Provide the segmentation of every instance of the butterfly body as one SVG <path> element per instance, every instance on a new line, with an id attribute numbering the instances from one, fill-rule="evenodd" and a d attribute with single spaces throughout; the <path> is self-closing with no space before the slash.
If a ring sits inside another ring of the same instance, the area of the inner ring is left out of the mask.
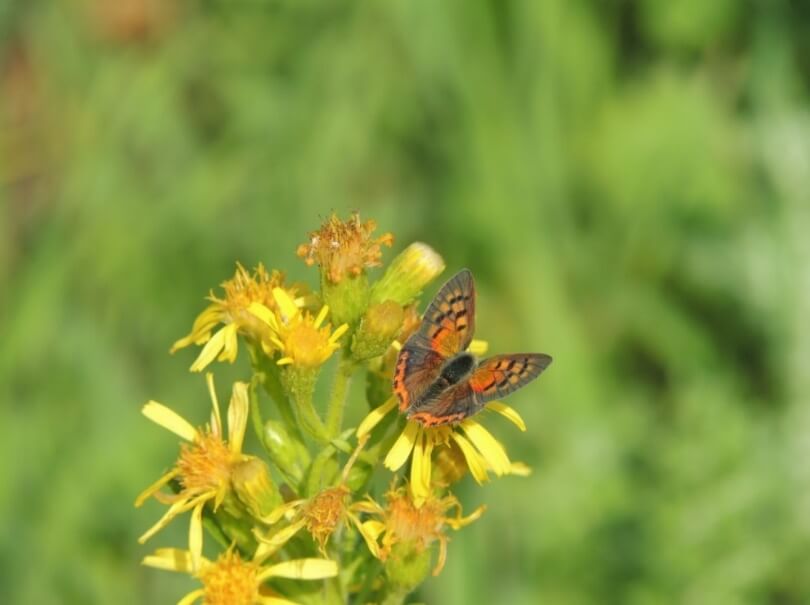
<path id="1" fill-rule="evenodd" d="M 427 427 L 460 422 L 480 411 L 487 402 L 506 395 L 533 380 L 551 363 L 549 355 L 532 353 L 495 356 L 479 361 L 467 349 L 474 333 L 475 291 L 472 275 L 468 270 L 462 270 L 443 286 L 426 311 L 420 326 L 403 346 L 397 361 L 392 389 L 399 399 L 399 408 L 409 419 L 416 420 Z"/>

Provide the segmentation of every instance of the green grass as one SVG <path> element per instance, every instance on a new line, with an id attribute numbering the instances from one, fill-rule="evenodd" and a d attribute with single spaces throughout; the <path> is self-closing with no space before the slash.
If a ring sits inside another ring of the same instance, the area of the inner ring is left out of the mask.
<path id="1" fill-rule="evenodd" d="M 796 2 L 738 6 L 731 2 L 484 2 L 168 2 L 175 9 L 139 23 L 104 13 L 101 0 L 68 3 L 0 3 L 0 516 L 0 602 L 28 604 L 174 603 L 190 582 L 137 566 L 146 551 L 135 539 L 158 515 L 159 505 L 133 510 L 132 499 L 173 460 L 177 443 L 138 414 L 148 397 L 164 401 L 193 419 L 208 405 L 203 383 L 186 371 L 194 353 L 167 354 L 172 341 L 187 332 L 209 289 L 230 275 L 235 261 L 284 268 L 295 279 L 317 280 L 293 252 L 330 212 L 360 211 L 397 235 L 396 251 L 414 239 L 428 242 L 446 257 L 449 273 L 470 266 L 479 284 L 478 333 L 495 351 L 540 350 L 556 358 L 540 381 L 509 399 L 530 425 L 525 435 L 491 421 L 512 455 L 535 468 L 530 479 L 503 478 L 482 489 L 465 483 L 459 495 L 469 509 L 487 503 L 484 520 L 453 536 L 446 570 L 413 598 L 430 604 L 799 604 L 810 600 L 810 473 L 807 469 L 810 402 L 810 272 L 810 113 L 808 109 L 810 14 Z M 154 546 L 182 544 L 181 524 L 155 539 Z M 219 380 L 246 375 L 245 358 Z"/>

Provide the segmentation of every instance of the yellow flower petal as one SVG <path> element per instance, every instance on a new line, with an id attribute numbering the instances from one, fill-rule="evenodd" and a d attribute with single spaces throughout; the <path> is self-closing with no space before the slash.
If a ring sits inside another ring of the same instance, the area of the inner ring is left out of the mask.
<path id="1" fill-rule="evenodd" d="M 480 424 L 476 421 L 471 419 L 467 419 L 460 425 L 467 436 L 487 462 L 489 466 L 496 474 L 500 476 L 508 473 L 511 466 L 509 459 L 502 445 Z"/>
<path id="2" fill-rule="evenodd" d="M 164 570 L 173 571 L 190 574 L 193 572 L 191 556 L 190 551 L 172 548 L 157 549 L 152 555 L 147 556 L 142 560 L 142 564 L 148 566 Z"/>
<path id="3" fill-rule="evenodd" d="M 209 340 L 212 329 L 222 320 L 222 314 L 219 305 L 214 304 L 208 306 L 195 320 L 190 333 L 186 336 L 176 341 L 172 346 L 170 350 L 172 354 L 178 350 L 193 344 L 201 345 Z"/>
<path id="4" fill-rule="evenodd" d="M 179 601 L 178 601 L 177 605 L 190 605 L 199 599 L 199 598 L 204 597 L 205 591 L 204 589 L 198 589 L 186 595 Z"/>
<path id="5" fill-rule="evenodd" d="M 336 343 L 339 338 L 347 331 L 349 327 L 348 324 L 344 323 L 336 329 L 332 334 L 329 339 L 329 343 L 332 344 Z"/>
<path id="6" fill-rule="evenodd" d="M 476 482 L 480 484 L 488 481 L 487 468 L 485 461 L 469 441 L 458 431 L 453 431 L 451 435 L 454 440 L 459 446 L 464 456 L 471 473 Z"/>
<path id="7" fill-rule="evenodd" d="M 268 515 L 260 519 L 263 523 L 271 525 L 275 524 L 292 511 L 298 508 L 307 501 L 303 499 L 297 499 L 278 506 Z"/>
<path id="8" fill-rule="evenodd" d="M 173 503 L 160 519 L 138 539 L 139 543 L 143 544 L 156 533 L 166 526 L 173 518 L 182 513 L 193 508 L 198 504 L 213 497 L 213 492 L 206 493 L 191 499 L 179 500 Z"/>
<path id="9" fill-rule="evenodd" d="M 379 546 L 377 542 L 377 537 L 384 531 L 385 526 L 382 522 L 374 520 L 370 520 L 363 523 L 356 515 L 351 512 L 347 512 L 347 516 L 357 529 L 363 538 L 373 556 L 379 558 Z"/>
<path id="10" fill-rule="evenodd" d="M 478 519 L 482 516 L 486 509 L 486 505 L 481 505 L 472 513 L 466 517 L 450 518 L 446 518 L 446 523 L 451 527 L 456 530 L 460 529 Z"/>
<path id="11" fill-rule="evenodd" d="M 142 410 L 142 414 L 157 424 L 186 440 L 192 442 L 197 438 L 198 434 L 197 430 L 187 421 L 169 408 L 157 402 L 149 400 Z"/>
<path id="12" fill-rule="evenodd" d="M 238 348 L 238 340 L 237 336 L 238 330 L 238 325 L 235 323 L 230 323 L 223 328 L 224 335 L 223 338 L 223 348 L 218 358 L 219 361 L 226 361 L 230 363 L 234 362 L 237 356 Z"/>
<path id="13" fill-rule="evenodd" d="M 384 403 L 371 411 L 363 420 L 355 433 L 358 438 L 362 437 L 370 432 L 383 418 L 387 414 L 396 407 L 397 401 L 396 396 L 392 396 Z"/>
<path id="14" fill-rule="evenodd" d="M 178 469 L 174 469 L 164 475 L 154 483 L 144 490 L 136 499 L 134 505 L 136 507 L 140 507 L 146 500 L 179 474 Z"/>
<path id="15" fill-rule="evenodd" d="M 399 352 L 402 348 L 402 344 L 397 340 L 393 340 L 391 344 L 391 345 L 395 350 Z"/>
<path id="16" fill-rule="evenodd" d="M 336 576 L 338 571 L 337 563 L 331 560 L 314 558 L 307 558 L 287 561 L 263 569 L 258 575 L 258 579 L 263 581 L 271 577 L 280 577 L 294 579 L 321 579 Z"/>
<path id="17" fill-rule="evenodd" d="M 213 372 L 206 372 L 206 381 L 212 405 L 212 432 L 221 438 L 224 434 L 220 411 L 220 408 L 215 388 Z"/>
<path id="18" fill-rule="evenodd" d="M 255 534 L 260 543 L 254 556 L 255 560 L 261 560 L 265 558 L 276 551 L 294 536 L 306 523 L 306 519 L 301 519 L 269 536 L 265 536 L 258 533 Z"/>
<path id="19" fill-rule="evenodd" d="M 190 367 L 190 371 L 195 372 L 200 372 L 212 362 L 214 361 L 225 345 L 225 339 L 227 335 L 225 327 L 223 327 L 214 334 L 209 341 L 205 345 L 194 362 Z"/>
<path id="20" fill-rule="evenodd" d="M 228 413 L 228 442 L 230 450 L 235 453 L 241 453 L 245 434 L 248 416 L 249 408 L 247 384 L 243 382 L 235 382 L 233 386 L 232 396 L 229 404 Z"/>
<path id="21" fill-rule="evenodd" d="M 487 352 L 488 348 L 488 342 L 484 340 L 473 339 L 468 347 L 467 351 L 477 356 L 482 356 Z"/>
<path id="22" fill-rule="evenodd" d="M 432 439 L 427 438 L 424 430 L 420 433 L 420 437 L 416 442 L 411 468 L 411 489 L 414 499 L 415 505 L 420 506 L 431 493 L 430 487 L 431 471 L 431 458 L 433 447 Z"/>
<path id="23" fill-rule="evenodd" d="M 524 463 L 520 462 L 513 462 L 510 466 L 509 474 L 519 476 L 526 477 L 530 475 L 532 471 L 530 467 Z"/>
<path id="24" fill-rule="evenodd" d="M 294 359 L 290 357 L 283 357 L 277 361 L 277 365 L 281 366 L 285 365 L 289 365 L 294 363 Z"/>
<path id="25" fill-rule="evenodd" d="M 496 412 L 500 414 L 509 420 L 522 431 L 525 432 L 527 428 L 522 418 L 516 410 L 506 404 L 498 401 L 487 403 L 486 408 Z"/>
<path id="26" fill-rule="evenodd" d="M 408 421 L 405 428 L 387 455 L 384 461 L 384 466 L 392 471 L 397 471 L 407 460 L 413 448 L 420 431 L 421 425 L 414 421 Z"/>
<path id="27" fill-rule="evenodd" d="M 273 288 L 273 294 L 282 316 L 287 323 L 300 313 L 300 312 L 293 299 L 288 295 L 286 291 L 280 288 Z"/>
<path id="28" fill-rule="evenodd" d="M 204 502 L 200 502 L 192 511 L 191 520 L 189 530 L 189 549 L 191 557 L 192 567 L 195 572 L 200 569 L 202 557 L 203 536 L 202 517 Z"/>
<path id="29" fill-rule="evenodd" d="M 321 309 L 314 321 L 313 325 L 315 328 L 319 328 L 325 319 L 329 311 L 328 305 L 324 305 Z"/>
<path id="30" fill-rule="evenodd" d="M 275 331 L 278 331 L 279 327 L 274 313 L 264 305 L 253 301 L 248 308 L 249 312 L 261 320 L 269 326 Z"/>

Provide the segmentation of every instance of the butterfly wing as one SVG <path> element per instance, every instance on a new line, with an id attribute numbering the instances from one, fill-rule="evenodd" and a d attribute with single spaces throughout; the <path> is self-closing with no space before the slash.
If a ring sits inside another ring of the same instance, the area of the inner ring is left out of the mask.
<path id="1" fill-rule="evenodd" d="M 528 353 L 524 354 L 511 354 L 494 356 L 482 361 L 473 373 L 469 380 L 469 384 L 475 395 L 476 403 L 480 406 L 489 401 L 503 397 L 527 384 L 539 376 L 548 366 L 552 360 L 550 356 L 543 354 Z"/>
<path id="2" fill-rule="evenodd" d="M 473 277 L 469 270 L 463 269 L 443 285 L 425 312 L 418 334 L 427 341 L 429 348 L 447 358 L 467 349 L 473 337 L 475 317 L 475 291 Z"/>
<path id="3" fill-rule="evenodd" d="M 469 382 L 465 381 L 447 389 L 434 398 L 420 405 L 408 415 L 409 419 L 417 421 L 423 425 L 429 427 L 452 423 L 461 421 L 479 411 L 481 407 L 476 400 L 476 396 Z"/>
<path id="4" fill-rule="evenodd" d="M 399 411 L 404 411 L 420 401 L 421 397 L 439 375 L 441 367 L 444 361 L 444 357 L 430 348 L 429 344 L 418 332 L 411 336 L 403 347 L 398 357 L 394 373 L 393 390 L 399 400 Z"/>

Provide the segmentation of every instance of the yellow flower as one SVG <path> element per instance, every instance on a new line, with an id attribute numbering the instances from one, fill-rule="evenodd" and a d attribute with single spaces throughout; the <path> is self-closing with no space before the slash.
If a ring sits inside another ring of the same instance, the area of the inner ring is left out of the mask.
<path id="1" fill-rule="evenodd" d="M 271 354 L 273 346 L 269 338 L 267 326 L 247 310 L 255 302 L 275 310 L 276 304 L 273 291 L 280 288 L 284 281 L 284 276 L 281 272 L 274 270 L 269 274 L 261 263 L 251 275 L 242 265 L 237 263 L 237 269 L 233 278 L 222 283 L 224 298 L 218 298 L 211 292 L 208 298 L 212 303 L 197 317 L 189 334 L 175 342 L 171 349 L 172 353 L 191 344 L 205 345 L 190 369 L 195 372 L 201 371 L 216 359 L 232 362 L 236 359 L 238 347 L 237 334 L 249 336 L 262 345 L 266 353 Z M 300 288 L 293 287 L 288 290 L 295 305 L 302 306 L 306 303 L 303 297 L 294 298 Z M 220 324 L 224 325 L 212 335 L 214 328 Z"/>
<path id="2" fill-rule="evenodd" d="M 386 233 L 375 239 L 370 236 L 377 227 L 375 220 L 361 221 L 358 213 L 354 213 L 347 221 L 342 221 L 334 214 L 322 226 L 320 230 L 310 233 L 309 243 L 298 246 L 297 254 L 309 267 L 318 262 L 321 268 L 321 272 L 331 283 L 338 284 L 345 276 L 356 277 L 367 267 L 381 266 L 381 245 L 390 247 L 393 243 L 393 234 Z"/>
<path id="3" fill-rule="evenodd" d="M 329 311 L 328 306 L 323 306 L 317 316 L 313 316 L 307 312 L 302 312 L 294 299 L 282 288 L 274 288 L 273 294 L 276 312 L 259 302 L 252 303 L 249 307 L 250 313 L 261 321 L 270 331 L 270 340 L 278 350 L 282 351 L 282 357 L 277 361 L 277 365 L 293 365 L 304 368 L 316 368 L 323 364 L 340 346 L 337 341 L 349 329 L 345 323 L 332 332 L 330 324 L 322 325 Z"/>
<path id="4" fill-rule="evenodd" d="M 139 542 L 143 543 L 164 527 L 176 516 L 187 511 L 192 510 L 189 535 L 189 548 L 195 560 L 200 561 L 203 539 L 202 514 L 205 504 L 212 501 L 215 511 L 232 488 L 231 480 L 233 470 L 237 465 L 253 458 L 241 453 L 247 420 L 249 404 L 246 383 L 235 382 L 228 410 L 228 433 L 226 441 L 212 374 L 206 376 L 213 407 L 210 425 L 197 429 L 171 409 L 151 400 L 143 407 L 143 413 L 146 417 L 184 439 L 177 462 L 172 469 L 137 497 L 134 506 L 139 507 L 151 496 L 162 502 L 170 505 L 164 516 L 139 538 Z M 180 487 L 179 493 L 173 494 L 160 493 L 161 488 L 175 479 Z"/>
<path id="5" fill-rule="evenodd" d="M 425 550 L 435 541 L 439 541 L 439 553 L 437 563 L 433 570 L 433 576 L 439 575 L 446 562 L 448 538 L 444 532 L 445 526 L 457 530 L 477 520 L 485 512 L 485 507 L 481 506 L 468 516 L 463 518 L 461 504 L 453 495 L 438 497 L 431 495 L 422 502 L 417 502 L 413 497 L 411 491 L 404 487 L 391 489 L 386 495 L 387 505 L 383 508 L 370 498 L 366 500 L 364 511 L 379 517 L 366 523 L 367 529 L 380 540 L 376 555 L 384 562 L 390 557 L 394 548 L 399 545 L 406 545 L 409 552 L 418 554 Z M 447 512 L 453 509 L 457 513 L 448 517 Z"/>
<path id="6" fill-rule="evenodd" d="M 203 586 L 187 594 L 179 601 L 177 605 L 190 605 L 202 598 L 205 605 L 296 605 L 272 590 L 264 584 L 274 578 L 317 580 L 336 576 L 338 571 L 337 564 L 333 561 L 315 558 L 289 560 L 269 565 L 262 563 L 272 551 L 266 551 L 250 560 L 244 560 L 232 548 L 223 553 L 213 562 L 201 557 L 199 565 L 195 565 L 192 553 L 182 549 L 158 549 L 154 554 L 144 558 L 143 564 L 151 567 L 194 575 Z"/>

